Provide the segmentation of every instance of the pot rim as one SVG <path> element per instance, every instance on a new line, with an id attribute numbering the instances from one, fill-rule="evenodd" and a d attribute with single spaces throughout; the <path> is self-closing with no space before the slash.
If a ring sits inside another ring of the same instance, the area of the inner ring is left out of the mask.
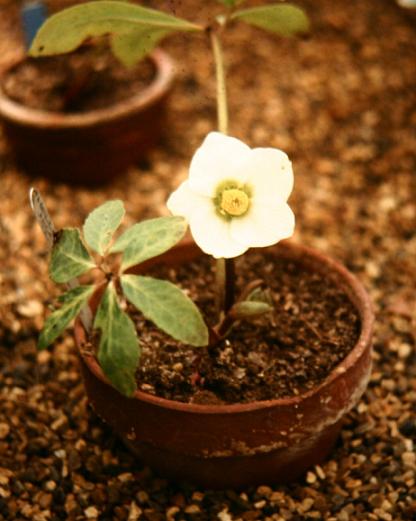
<path id="1" fill-rule="evenodd" d="M 369 295 L 360 281 L 344 266 L 339 262 L 313 248 L 305 246 L 286 240 L 270 248 L 283 247 L 288 252 L 297 251 L 299 256 L 307 256 L 326 268 L 326 271 L 331 271 L 341 282 L 337 283 L 342 286 L 359 314 L 361 325 L 360 334 L 355 345 L 348 354 L 328 375 L 318 386 L 299 395 L 268 400 L 260 400 L 251 402 L 220 405 L 206 405 L 181 402 L 156 396 L 138 390 L 128 399 L 137 399 L 150 405 L 188 413 L 205 414 L 237 414 L 262 409 L 277 407 L 297 407 L 301 402 L 321 393 L 327 388 L 331 386 L 336 379 L 342 377 L 361 357 L 370 343 L 373 331 L 374 319 L 373 307 Z M 103 383 L 112 386 L 104 374 L 95 356 L 79 351 L 82 358 L 94 375 Z M 85 331 L 79 319 L 77 319 L 74 328 L 76 341 L 78 345 L 85 340 Z M 187 247 L 188 242 L 181 246 Z"/>
<path id="2" fill-rule="evenodd" d="M 138 93 L 125 100 L 120 101 L 106 108 L 93 110 L 83 113 L 68 114 L 31 108 L 14 101 L 9 98 L 3 90 L 0 82 L 0 117 L 21 125 L 44 128 L 67 128 L 88 127 L 117 120 L 129 114 L 132 110 L 137 112 L 159 101 L 171 87 L 175 74 L 175 66 L 173 61 L 167 53 L 161 49 L 154 49 L 149 55 L 155 66 L 155 76 L 150 84 Z M 15 61 L 4 70 L 3 74 L 25 60 L 26 55 Z"/>

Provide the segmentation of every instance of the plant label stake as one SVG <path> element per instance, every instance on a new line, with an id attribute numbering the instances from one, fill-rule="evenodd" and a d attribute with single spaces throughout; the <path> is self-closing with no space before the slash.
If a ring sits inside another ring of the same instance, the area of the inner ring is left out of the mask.
<path id="1" fill-rule="evenodd" d="M 32 210 L 38 223 L 39 224 L 46 239 L 48 244 L 49 249 L 52 249 L 54 238 L 56 232 L 54 226 L 52 222 L 45 204 L 39 193 L 35 188 L 31 188 L 29 193 L 29 197 Z"/>
<path id="2" fill-rule="evenodd" d="M 44 3 L 40 1 L 32 1 L 24 3 L 24 4 L 21 10 L 21 17 L 22 23 L 25 39 L 26 48 L 29 49 L 34 38 L 37 32 L 41 25 L 45 22 L 47 17 L 47 13 L 46 8 Z"/>
<path id="3" fill-rule="evenodd" d="M 29 192 L 29 198 L 31 207 L 36 219 L 42 230 L 47 242 L 49 250 L 53 249 L 54 240 L 56 236 L 56 231 L 45 204 L 38 190 L 32 187 Z M 87 332 L 90 332 L 92 327 L 92 314 L 90 308 L 87 306 L 80 311 L 80 318 Z M 74 278 L 67 284 L 71 289 L 79 285 L 78 279 Z"/>

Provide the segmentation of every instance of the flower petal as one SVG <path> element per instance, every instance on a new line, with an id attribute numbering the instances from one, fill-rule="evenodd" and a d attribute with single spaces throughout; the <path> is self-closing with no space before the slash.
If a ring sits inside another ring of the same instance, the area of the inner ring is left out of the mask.
<path id="1" fill-rule="evenodd" d="M 192 214 L 196 211 L 198 211 L 201 206 L 208 203 L 213 204 L 209 198 L 200 195 L 190 190 L 188 180 L 185 180 L 170 196 L 166 204 L 168 209 L 173 215 L 182 216 L 189 220 Z"/>
<path id="2" fill-rule="evenodd" d="M 249 247 L 236 241 L 231 237 L 230 230 L 230 221 L 227 221 L 217 215 L 213 203 L 209 205 L 204 204 L 199 207 L 198 211 L 194 212 L 190 219 L 190 227 L 193 238 L 200 248 L 206 253 L 211 255 L 216 258 L 231 258 L 243 254 Z"/>
<path id="3" fill-rule="evenodd" d="M 250 184 L 253 191 L 252 198 L 267 201 L 287 201 L 293 187 L 293 174 L 291 162 L 288 157 L 283 151 L 272 148 L 256 148 L 251 150 L 250 157 L 245 161 L 244 170 L 246 171 L 247 181 Z"/>
<path id="4" fill-rule="evenodd" d="M 251 150 L 248 146 L 238 139 L 216 132 L 211 132 L 207 136 L 202 144 L 195 153 L 192 159 L 189 172 L 189 181 L 191 189 L 202 195 L 214 197 L 217 186 L 223 181 L 234 180 L 245 183 L 247 174 L 246 170 L 241 167 L 250 156 Z"/>
<path id="5" fill-rule="evenodd" d="M 231 222 L 231 236 L 236 242 L 245 244 L 249 247 L 263 247 L 273 245 L 281 240 L 289 237 L 293 234 L 295 222 L 295 218 L 293 213 L 289 206 L 285 203 L 281 203 L 273 206 L 258 204 L 254 204 L 250 210 L 244 217 L 234 218 Z"/>

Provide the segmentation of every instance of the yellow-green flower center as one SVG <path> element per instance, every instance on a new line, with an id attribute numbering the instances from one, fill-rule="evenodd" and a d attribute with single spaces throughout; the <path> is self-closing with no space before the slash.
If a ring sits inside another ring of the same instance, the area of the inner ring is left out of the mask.
<path id="1" fill-rule="evenodd" d="M 242 216 L 248 211 L 250 203 L 249 197 L 245 191 L 238 189 L 233 188 L 229 189 L 226 189 L 222 192 L 221 197 L 220 205 L 221 209 L 227 214 L 231 216 Z"/>

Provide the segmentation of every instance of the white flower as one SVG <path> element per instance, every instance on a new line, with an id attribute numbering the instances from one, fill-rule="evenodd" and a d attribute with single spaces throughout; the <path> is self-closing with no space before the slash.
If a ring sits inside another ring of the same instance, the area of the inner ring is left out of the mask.
<path id="1" fill-rule="evenodd" d="M 167 206 L 173 214 L 185 217 L 188 221 L 195 241 L 203 251 L 217 258 L 231 258 L 243 254 L 249 247 L 263 247 L 272 245 L 293 234 L 295 220 L 294 215 L 286 202 L 292 190 L 293 184 L 293 174 L 290 160 L 284 152 L 273 148 L 250 148 L 240 140 L 217 132 L 210 132 L 194 155 L 190 165 L 189 176 L 168 199 Z"/>

